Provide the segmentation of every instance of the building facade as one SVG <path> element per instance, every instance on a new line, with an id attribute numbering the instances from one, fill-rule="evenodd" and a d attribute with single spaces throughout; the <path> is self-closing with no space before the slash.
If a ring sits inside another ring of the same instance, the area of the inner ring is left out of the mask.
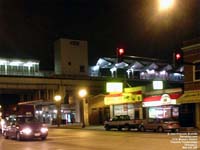
<path id="1" fill-rule="evenodd" d="M 183 115 L 182 118 L 184 122 L 190 122 L 190 124 L 188 125 L 194 126 L 200 128 L 200 37 L 199 39 L 195 39 L 184 43 L 184 47 L 182 48 L 184 55 L 184 74 L 185 78 L 184 83 L 184 93 L 180 98 L 178 101 L 181 103 L 181 110 Z"/>
<path id="2" fill-rule="evenodd" d="M 54 45 L 54 51 L 55 57 L 54 55 L 55 74 L 74 75 L 88 75 L 88 48 L 87 41 L 74 40 L 70 39 L 65 39 L 61 38 L 56 41 Z"/>

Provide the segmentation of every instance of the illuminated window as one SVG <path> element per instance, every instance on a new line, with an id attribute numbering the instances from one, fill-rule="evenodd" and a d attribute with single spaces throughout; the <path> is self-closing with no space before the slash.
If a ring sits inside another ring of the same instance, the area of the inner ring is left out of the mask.
<path id="1" fill-rule="evenodd" d="M 194 80 L 200 80 L 200 62 L 196 62 L 194 68 Z"/>

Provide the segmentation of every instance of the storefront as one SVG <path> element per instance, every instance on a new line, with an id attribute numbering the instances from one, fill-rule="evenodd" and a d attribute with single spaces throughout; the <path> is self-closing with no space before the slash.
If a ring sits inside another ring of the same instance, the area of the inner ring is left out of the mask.
<path id="1" fill-rule="evenodd" d="M 177 103 L 181 104 L 182 112 L 183 113 L 181 113 L 183 117 L 181 117 L 185 119 L 183 121 L 186 125 L 189 121 L 190 125 L 192 125 L 200 129 L 200 90 L 194 90 L 192 91 L 185 91 L 183 95 L 179 98 L 178 97 Z"/>
<path id="2" fill-rule="evenodd" d="M 176 101 L 180 96 L 180 94 L 176 93 L 172 93 L 170 94 L 165 94 L 152 96 L 146 97 L 144 99 L 142 105 L 145 109 L 146 113 L 146 118 L 172 118 L 176 120 L 180 119 L 179 118 L 179 106 L 178 106 Z"/>
<path id="3" fill-rule="evenodd" d="M 110 106 L 110 117 L 112 118 L 113 116 L 120 115 L 129 115 L 131 119 L 141 119 L 143 118 L 142 105 L 142 95 L 143 87 L 134 87 L 132 88 L 126 88 L 125 87 L 124 92 L 120 93 L 111 93 L 105 96 L 104 100 L 104 104 Z"/>
<path id="4" fill-rule="evenodd" d="M 36 118 L 37 118 L 44 123 L 52 125 L 56 125 L 57 123 L 57 115 L 58 111 L 56 105 L 54 103 L 48 104 L 42 103 L 44 104 L 36 105 L 35 107 L 36 111 L 35 109 L 35 114 Z M 66 104 L 61 104 L 61 124 L 75 123 L 73 122 L 75 122 L 76 114 L 75 107 L 70 107 L 70 108 L 65 105 Z"/>

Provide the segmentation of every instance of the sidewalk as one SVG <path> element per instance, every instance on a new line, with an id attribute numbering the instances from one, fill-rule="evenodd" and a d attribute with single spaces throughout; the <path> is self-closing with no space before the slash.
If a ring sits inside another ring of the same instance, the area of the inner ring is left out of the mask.
<path id="1" fill-rule="evenodd" d="M 87 129 L 100 130 L 104 130 L 104 126 L 102 125 L 93 125 L 82 127 L 82 124 L 80 123 L 74 123 L 73 124 L 69 123 L 69 124 L 62 125 L 64 124 L 60 125 L 60 127 L 57 126 L 59 125 L 48 125 L 49 128 L 59 128 L 74 129 Z"/>
<path id="2" fill-rule="evenodd" d="M 197 132 L 200 136 L 200 129 L 199 129 L 192 127 L 181 127 L 181 132 Z"/>
<path id="3" fill-rule="evenodd" d="M 76 123 L 72 124 L 60 125 L 60 127 L 58 128 L 62 129 L 81 129 L 96 130 L 105 130 L 103 125 L 94 125 L 86 126 L 83 128 L 82 129 L 82 124 L 78 123 Z M 181 127 L 180 132 L 198 132 L 199 136 L 200 134 L 200 129 L 199 129 L 192 127 Z M 57 128 L 59 127 L 56 125 L 50 125 L 49 128 Z"/>
<path id="4" fill-rule="evenodd" d="M 68 124 L 64 125 L 62 124 L 58 127 L 58 125 L 48 125 L 49 128 L 60 128 L 63 129 L 61 128 L 72 129 L 78 129 L 82 128 L 82 124 L 78 123 L 74 123 L 72 124 Z"/>

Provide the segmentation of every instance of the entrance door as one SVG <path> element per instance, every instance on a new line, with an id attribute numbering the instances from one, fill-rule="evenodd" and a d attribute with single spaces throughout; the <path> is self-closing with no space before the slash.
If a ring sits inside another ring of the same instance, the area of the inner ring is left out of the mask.
<path id="1" fill-rule="evenodd" d="M 180 107 L 180 115 L 179 120 L 182 127 L 194 127 L 195 125 L 195 104 L 182 104 Z"/>

